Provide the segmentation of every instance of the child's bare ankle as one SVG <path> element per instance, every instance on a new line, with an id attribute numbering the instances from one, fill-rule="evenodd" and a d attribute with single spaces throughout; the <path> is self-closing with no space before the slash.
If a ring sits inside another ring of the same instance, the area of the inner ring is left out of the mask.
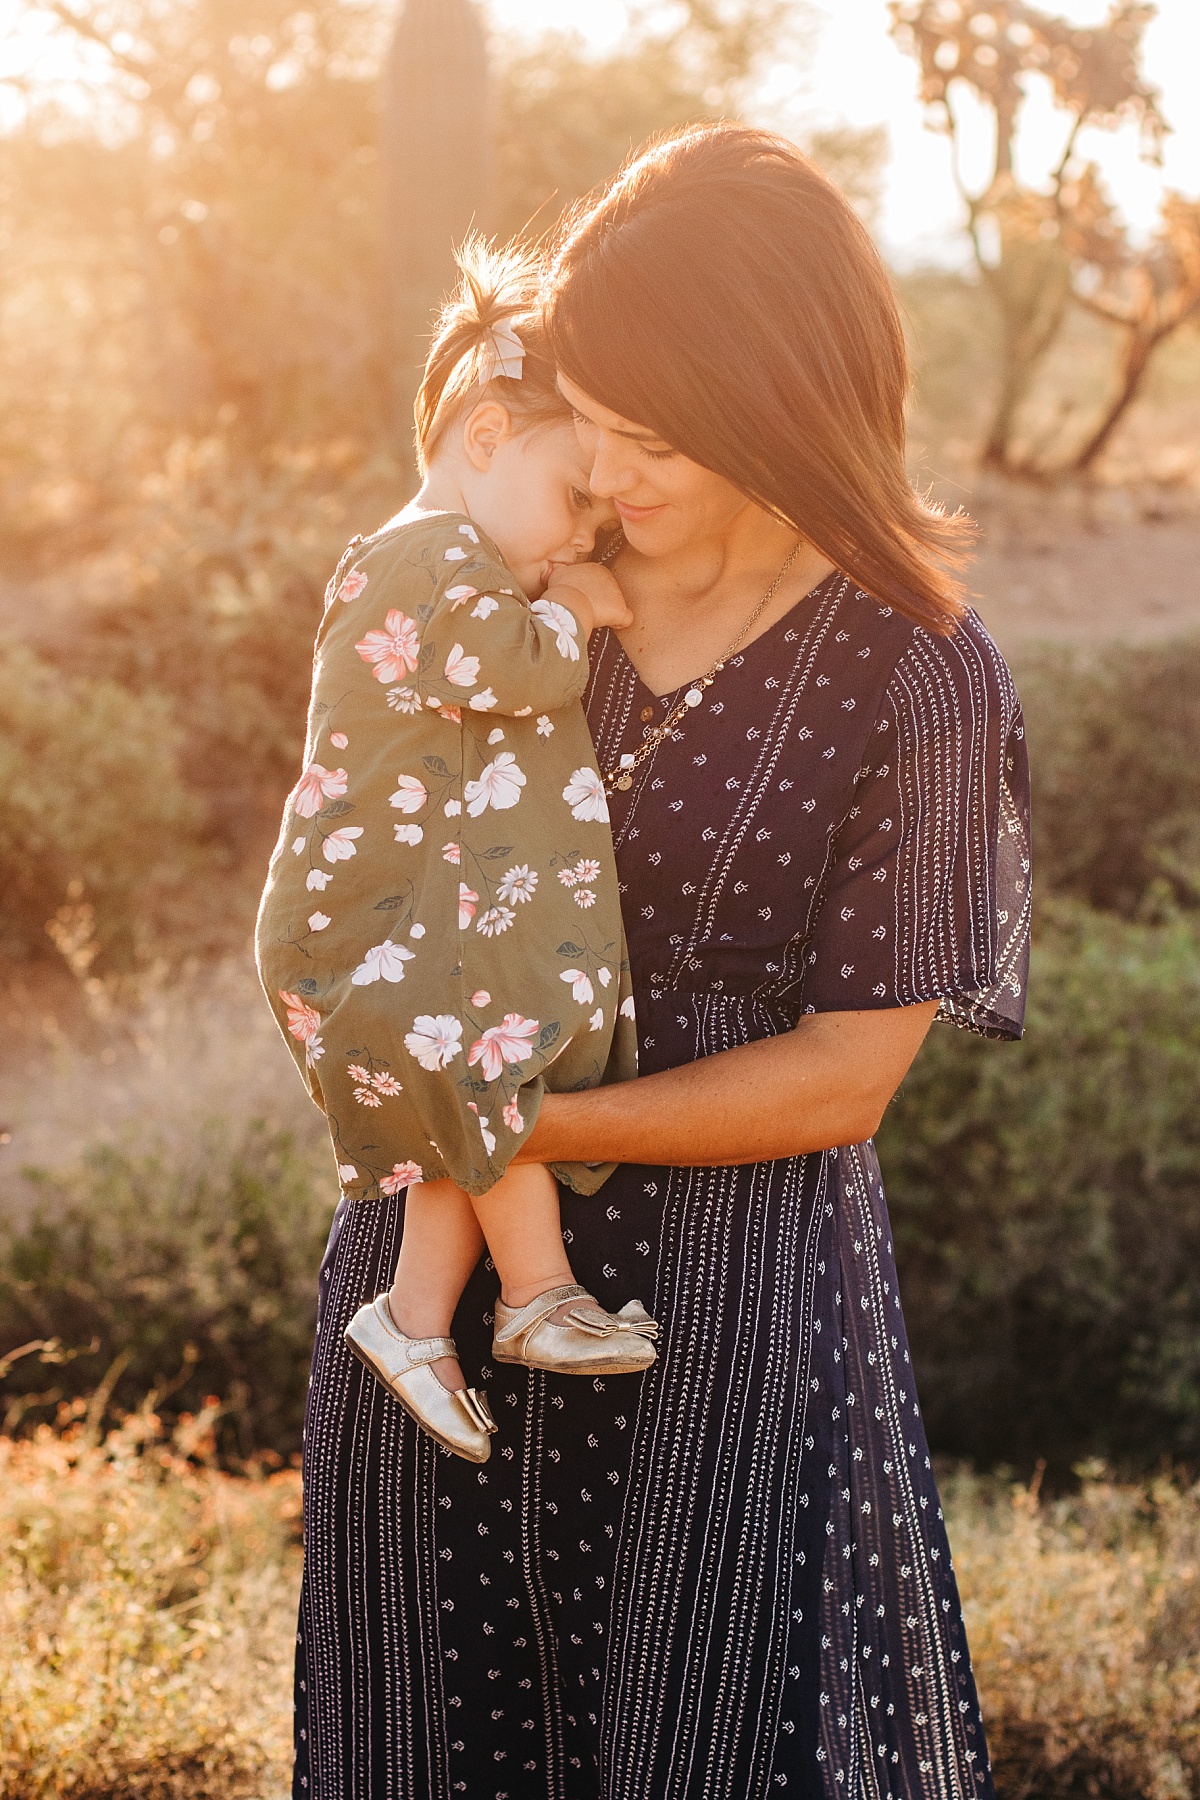
<path id="1" fill-rule="evenodd" d="M 407 1337 L 420 1338 L 449 1335 L 453 1317 L 440 1305 L 431 1305 L 406 1291 L 393 1286 L 387 1297 L 388 1310 L 397 1329 Z"/>
<path id="2" fill-rule="evenodd" d="M 555 1288 L 575 1285 L 575 1277 L 571 1269 L 567 1267 L 552 1274 L 517 1283 L 502 1283 L 501 1297 L 503 1304 L 511 1308 L 519 1309 Z"/>

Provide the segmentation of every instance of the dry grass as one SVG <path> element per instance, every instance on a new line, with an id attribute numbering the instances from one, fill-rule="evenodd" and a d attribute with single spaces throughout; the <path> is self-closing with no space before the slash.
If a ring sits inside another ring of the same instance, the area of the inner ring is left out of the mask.
<path id="1" fill-rule="evenodd" d="M 24 1441 L 0 1440 L 0 1795 L 5 1800 L 152 1800 L 184 1794 L 194 1800 L 268 1800 L 287 1791 L 290 1754 L 290 1686 L 297 1578 L 298 1477 L 292 1471 L 263 1480 L 238 1480 L 197 1465 L 184 1452 L 204 1452 L 209 1419 L 201 1415 L 164 1445 L 154 1418 L 143 1412 L 99 1445 L 79 1426 Z"/>

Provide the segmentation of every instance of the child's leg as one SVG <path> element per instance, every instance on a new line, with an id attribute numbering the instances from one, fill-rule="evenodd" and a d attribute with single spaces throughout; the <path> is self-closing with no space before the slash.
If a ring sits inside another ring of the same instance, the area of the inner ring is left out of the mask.
<path id="1" fill-rule="evenodd" d="M 551 1288 L 575 1283 L 562 1238 L 557 1182 L 546 1167 L 535 1164 L 514 1165 L 487 1193 L 471 1202 L 501 1282 L 501 1298 L 508 1307 L 520 1308 Z"/>
<path id="2" fill-rule="evenodd" d="M 457 1303 L 484 1249 L 484 1238 L 469 1196 L 449 1179 L 409 1185 L 406 1196 L 403 1236 L 394 1281 L 388 1297 L 388 1306 L 396 1327 L 408 1337 L 421 1338 L 449 1335 Z M 442 1358 L 430 1365 L 443 1386 L 452 1392 L 467 1385 L 456 1359 Z"/>

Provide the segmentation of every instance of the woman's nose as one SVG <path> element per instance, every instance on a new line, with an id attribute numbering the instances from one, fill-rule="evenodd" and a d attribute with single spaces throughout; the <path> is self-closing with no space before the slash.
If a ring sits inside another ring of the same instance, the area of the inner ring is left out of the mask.
<path id="1" fill-rule="evenodd" d="M 593 463 L 589 478 L 589 485 L 593 494 L 601 498 L 611 498 L 628 491 L 637 479 L 636 472 L 630 467 L 624 446 L 600 433 L 597 437 L 593 453 Z"/>

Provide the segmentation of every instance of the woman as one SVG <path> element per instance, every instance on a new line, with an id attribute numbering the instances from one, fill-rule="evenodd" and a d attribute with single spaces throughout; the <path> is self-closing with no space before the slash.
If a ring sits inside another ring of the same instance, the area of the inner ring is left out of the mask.
<path id="1" fill-rule="evenodd" d="M 563 1194 L 563 1219 L 578 1277 L 601 1299 L 638 1291 L 664 1325 L 661 1359 L 647 1377 L 576 1382 L 569 1407 L 556 1378 L 486 1366 L 495 1277 L 481 1268 L 455 1321 L 459 1348 L 487 1382 L 502 1435 L 487 1470 L 439 1456 L 350 1364 L 340 1334 L 353 1309 L 391 1279 L 401 1206 L 339 1207 L 325 1264 L 307 1440 L 307 1559 L 298 1656 L 297 1793 L 487 1800 L 737 1800 L 776 1793 L 931 1800 L 993 1792 L 957 1598 L 909 1362 L 872 1132 L 936 1014 L 995 1037 L 1020 1035 L 1028 928 L 1026 777 L 1019 707 L 1004 665 L 950 575 L 966 529 L 918 503 L 903 471 L 904 346 L 887 278 L 865 232 L 835 190 L 787 144 L 737 127 L 688 131 L 647 152 L 567 228 L 553 268 L 548 319 L 598 495 L 612 497 L 625 531 L 613 563 L 635 623 L 594 648 L 588 717 L 608 786 L 638 1010 L 641 1076 L 626 1086 L 547 1098 L 526 1154 L 540 1162 L 617 1160 L 623 1165 L 593 1200 Z"/>

